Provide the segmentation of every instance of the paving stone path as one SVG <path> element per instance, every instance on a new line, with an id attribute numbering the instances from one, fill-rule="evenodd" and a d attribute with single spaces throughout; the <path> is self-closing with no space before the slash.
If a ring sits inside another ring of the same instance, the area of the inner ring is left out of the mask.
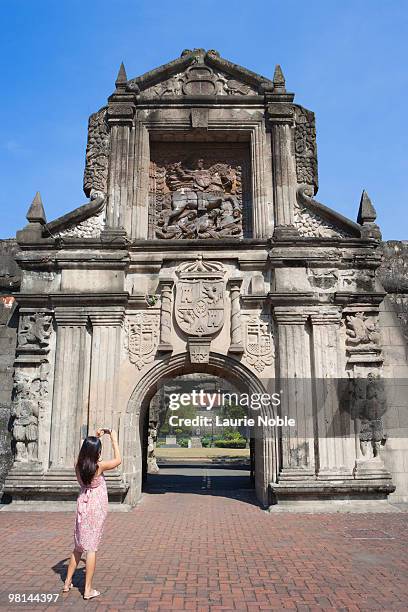
<path id="1" fill-rule="evenodd" d="M 130 513 L 109 513 L 103 545 L 98 556 L 95 587 L 107 591 L 97 600 L 85 603 L 81 597 L 84 581 L 83 563 L 74 580 L 75 588 L 52 604 L 8 604 L 7 593 L 58 593 L 61 589 L 67 557 L 71 547 L 74 514 L 70 512 L 43 513 L 0 512 L 0 539 L 2 550 L 0 565 L 0 610 L 55 610 L 59 609 L 111 611 L 134 610 L 162 611 L 281 610 L 408 610 L 408 514 L 269 514 L 258 507 L 249 489 L 222 490 L 211 486 L 211 472 L 205 471 L 200 488 L 188 493 L 173 491 L 163 493 L 158 486 L 144 496 L 142 503 Z"/>

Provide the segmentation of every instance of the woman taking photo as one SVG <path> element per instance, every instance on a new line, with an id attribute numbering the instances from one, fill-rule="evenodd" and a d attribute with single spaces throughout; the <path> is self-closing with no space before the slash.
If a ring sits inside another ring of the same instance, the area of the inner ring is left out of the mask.
<path id="1" fill-rule="evenodd" d="M 81 488 L 77 501 L 74 537 L 74 549 L 71 555 L 63 590 L 63 592 L 68 592 L 72 587 L 72 577 L 84 551 L 86 554 L 86 574 L 84 594 L 84 599 L 88 600 L 97 597 L 101 593 L 92 588 L 92 581 L 95 569 L 96 555 L 102 536 L 104 524 L 108 509 L 108 498 L 105 480 L 103 473 L 108 470 L 114 469 L 121 464 L 121 459 L 116 432 L 108 429 L 98 429 L 95 436 L 89 436 L 84 440 L 80 450 L 75 468 L 77 478 Z M 106 461 L 99 460 L 102 448 L 101 437 L 105 434 L 110 435 L 114 455 L 113 459 Z"/>

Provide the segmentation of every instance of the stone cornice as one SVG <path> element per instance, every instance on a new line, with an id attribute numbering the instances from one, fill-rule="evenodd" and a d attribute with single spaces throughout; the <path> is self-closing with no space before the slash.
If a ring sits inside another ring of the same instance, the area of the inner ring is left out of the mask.
<path id="1" fill-rule="evenodd" d="M 115 306 L 123 306 L 127 304 L 129 297 L 128 292 L 116 293 L 76 293 L 71 293 L 19 293 L 14 295 L 16 301 L 20 308 L 38 312 L 46 312 L 53 311 L 55 308 L 67 306 L 89 307 L 94 306 L 105 305 L 110 307 Z"/>
<path id="2" fill-rule="evenodd" d="M 316 304 L 319 300 L 319 295 L 312 292 L 297 292 L 291 291 L 289 292 L 278 292 L 274 293 L 272 292 L 268 293 L 267 297 L 274 308 L 276 312 L 276 307 L 285 306 L 292 306 L 305 305 Z"/>
<path id="3" fill-rule="evenodd" d="M 279 307 L 274 309 L 274 317 L 278 324 L 283 325 L 304 325 L 308 318 L 308 314 L 297 310 Z"/>
<path id="4" fill-rule="evenodd" d="M 365 293 L 357 292 L 349 292 L 345 291 L 343 292 L 335 292 L 334 297 L 335 303 L 344 305 L 351 304 L 374 305 L 378 306 L 382 302 L 386 295 L 386 292 L 369 292 Z"/>

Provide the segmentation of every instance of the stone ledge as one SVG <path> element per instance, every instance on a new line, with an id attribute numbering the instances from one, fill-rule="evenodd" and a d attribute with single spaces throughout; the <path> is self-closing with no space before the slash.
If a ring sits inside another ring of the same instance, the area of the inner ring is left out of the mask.
<path id="1" fill-rule="evenodd" d="M 331 483 L 314 480 L 315 481 L 300 481 L 281 483 L 270 483 L 269 488 L 271 499 L 271 505 L 280 504 L 282 500 L 301 501 L 308 501 L 359 500 L 385 500 L 389 494 L 394 492 L 396 488 L 391 479 L 382 478 L 369 481 L 367 480 L 345 480 L 344 482 L 338 481 Z"/>

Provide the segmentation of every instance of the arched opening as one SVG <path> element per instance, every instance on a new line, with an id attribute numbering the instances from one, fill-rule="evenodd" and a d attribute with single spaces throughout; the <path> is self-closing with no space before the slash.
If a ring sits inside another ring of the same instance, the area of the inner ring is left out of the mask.
<path id="1" fill-rule="evenodd" d="M 146 444 L 146 415 L 152 399 L 160 388 L 163 382 L 174 379 L 179 376 L 198 373 L 207 374 L 227 381 L 241 393 L 252 395 L 265 393 L 265 389 L 262 383 L 248 368 L 238 361 L 227 356 L 215 353 L 210 354 L 209 362 L 205 364 L 192 364 L 187 353 L 168 357 L 156 363 L 152 367 L 137 384 L 129 401 L 125 419 L 123 424 L 124 448 L 124 475 L 129 488 L 126 500 L 129 504 L 133 505 L 139 501 L 142 492 L 143 478 L 143 460 Z M 253 442 L 252 454 L 254 463 L 253 474 L 255 489 L 258 500 L 264 505 L 268 505 L 269 499 L 268 492 L 269 484 L 276 479 L 277 463 L 276 440 L 269 430 L 265 430 L 264 434 L 256 436 Z M 270 409 L 260 406 L 260 413 L 264 416 L 273 416 Z"/>
<path id="2" fill-rule="evenodd" d="M 152 399 L 143 419 L 142 439 L 143 491 L 153 494 L 163 494 L 169 492 L 210 494 L 232 497 L 243 496 L 250 500 L 254 486 L 255 460 L 252 428 L 248 426 L 249 406 L 238 404 L 242 396 L 237 388 L 226 379 L 207 373 L 197 372 L 177 376 L 163 381 Z"/>

